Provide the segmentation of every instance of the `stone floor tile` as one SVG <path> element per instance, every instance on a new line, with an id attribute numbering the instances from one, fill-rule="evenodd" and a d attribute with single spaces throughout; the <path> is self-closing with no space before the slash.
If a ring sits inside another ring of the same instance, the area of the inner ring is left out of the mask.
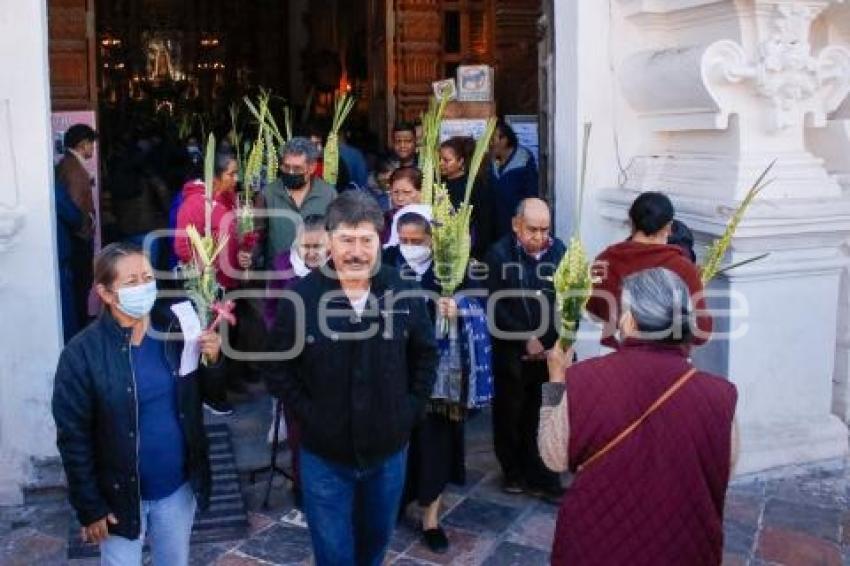
<path id="1" fill-rule="evenodd" d="M 470 497 L 457 506 L 454 510 L 445 517 L 444 524 L 480 533 L 482 532 L 499 533 L 506 531 L 522 513 L 522 509 L 503 505 L 482 499 Z"/>
<path id="2" fill-rule="evenodd" d="M 539 511 L 533 511 L 528 514 L 521 517 L 514 525 L 508 535 L 507 540 L 510 542 L 539 549 L 547 552 L 551 551 L 555 528 L 555 518 L 553 515 Z"/>
<path id="3" fill-rule="evenodd" d="M 217 560 L 222 557 L 234 548 L 238 542 L 229 542 L 227 543 L 212 543 L 192 544 L 190 551 L 190 566 L 208 566 L 216 563 Z"/>
<path id="4" fill-rule="evenodd" d="M 419 560 L 408 556 L 399 556 L 392 562 L 392 566 L 434 566 L 434 563 L 428 562 L 423 560 Z"/>
<path id="5" fill-rule="evenodd" d="M 312 554 L 309 530 L 287 525 L 275 524 L 259 533 L 238 546 L 236 550 L 242 555 L 281 564 L 300 564 L 309 559 Z"/>
<path id="6" fill-rule="evenodd" d="M 269 562 L 260 561 L 260 560 L 234 552 L 232 552 L 222 556 L 214 562 L 214 566 L 267 566 Z"/>
<path id="7" fill-rule="evenodd" d="M 803 533 L 779 528 L 765 527 L 759 535 L 758 552 L 757 557 L 763 560 L 789 566 L 806 566 L 810 565 L 825 566 L 842 566 L 842 556 L 837 544 Z"/>
<path id="8" fill-rule="evenodd" d="M 758 532 L 757 526 L 745 525 L 732 520 L 726 520 L 724 523 L 724 547 L 726 551 L 744 555 L 751 555 Z"/>
<path id="9" fill-rule="evenodd" d="M 757 526 L 764 507 L 764 499 L 753 494 L 734 492 L 730 491 L 727 495 L 724 513 L 724 518 L 728 520 L 732 520 L 740 524 Z"/>
<path id="10" fill-rule="evenodd" d="M 49 564 L 60 564 L 65 562 L 66 550 L 66 543 L 64 539 L 47 535 L 37 530 L 28 527 L 11 531 L 0 543 L 0 563 L 4 566 L 30 566 L 36 564 L 43 566 Z"/>
<path id="11" fill-rule="evenodd" d="M 506 541 L 500 544 L 486 560 L 483 566 L 517 566 L 544 565 L 549 563 L 549 552 L 532 547 L 518 544 Z"/>
<path id="12" fill-rule="evenodd" d="M 489 554 L 495 543 L 494 537 L 489 534 L 475 533 L 450 527 L 445 527 L 450 546 L 446 554 L 436 554 L 431 552 L 423 542 L 419 540 L 406 552 L 405 556 L 435 564 L 448 565 L 470 565 L 480 563 L 481 559 Z"/>
<path id="13" fill-rule="evenodd" d="M 766 502 L 764 517 L 764 525 L 802 532 L 837 543 L 839 539 L 840 524 L 842 516 L 841 510 L 837 508 L 828 508 L 777 499 L 771 499 Z"/>
<path id="14" fill-rule="evenodd" d="M 249 530 L 248 538 L 252 537 L 276 522 L 275 519 L 269 516 L 255 512 L 248 512 Z M 279 513 L 275 514 L 279 516 Z"/>
<path id="15" fill-rule="evenodd" d="M 390 544 L 390 550 L 395 553 L 402 554 L 418 540 L 419 536 L 419 529 L 417 524 L 412 520 L 405 518 L 398 523 L 392 537 Z"/>

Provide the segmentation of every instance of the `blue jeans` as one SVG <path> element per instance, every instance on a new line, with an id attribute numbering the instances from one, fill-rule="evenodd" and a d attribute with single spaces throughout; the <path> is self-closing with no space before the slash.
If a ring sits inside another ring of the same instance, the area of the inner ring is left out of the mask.
<path id="1" fill-rule="evenodd" d="M 321 458 L 302 448 L 301 455 L 301 475 L 304 509 L 309 527 L 317 566 L 355 565 L 360 566 L 378 566 L 382 563 L 396 523 L 404 484 L 407 449 L 403 449 L 374 467 L 361 469 L 340 465 Z"/>
<path id="2" fill-rule="evenodd" d="M 190 540 L 196 505 L 195 497 L 189 483 L 185 483 L 170 496 L 154 501 L 142 501 L 141 512 L 141 531 L 139 539 L 133 540 L 112 534 L 100 545 L 101 559 L 101 566 L 141 566 L 143 546 L 146 536 L 150 537 L 151 556 L 153 566 L 188 566 Z"/>

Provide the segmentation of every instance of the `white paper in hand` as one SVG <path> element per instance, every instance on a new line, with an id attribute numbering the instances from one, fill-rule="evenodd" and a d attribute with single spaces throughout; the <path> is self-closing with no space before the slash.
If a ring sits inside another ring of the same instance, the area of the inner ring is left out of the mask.
<path id="1" fill-rule="evenodd" d="M 177 317 L 180 323 L 184 340 L 184 344 L 179 371 L 179 375 L 182 377 L 194 372 L 198 367 L 200 355 L 200 343 L 199 341 L 202 330 L 200 320 L 190 301 L 185 301 L 171 306 L 171 309 Z"/>

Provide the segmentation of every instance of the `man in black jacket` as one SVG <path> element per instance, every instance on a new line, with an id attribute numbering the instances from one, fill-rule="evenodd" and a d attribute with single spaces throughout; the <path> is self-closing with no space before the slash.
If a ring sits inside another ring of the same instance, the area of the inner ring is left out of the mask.
<path id="1" fill-rule="evenodd" d="M 377 267 L 383 216 L 374 199 L 358 191 L 345 192 L 328 207 L 326 222 L 330 237 L 330 264 L 311 273 L 298 283 L 291 298 L 282 297 L 268 350 L 282 353 L 286 359 L 269 365 L 269 389 L 297 414 L 302 430 L 301 473 L 304 505 L 317 564 L 381 564 L 397 517 L 403 487 L 407 445 L 414 422 L 419 419 L 436 377 L 437 353 L 434 332 L 420 289 L 402 280 L 392 267 Z"/>
<path id="2" fill-rule="evenodd" d="M 521 202 L 512 223 L 513 233 L 504 237 L 491 247 L 487 255 L 490 325 L 493 333 L 494 363 L 493 431 L 495 451 L 504 475 L 503 489 L 509 493 L 520 493 L 525 489 L 550 501 L 558 500 L 562 492 L 558 476 L 547 469 L 540 458 L 537 446 L 537 427 L 541 402 L 541 384 L 548 380 L 545 356 L 557 339 L 555 301 L 552 277 L 565 252 L 564 243 L 550 235 L 551 217 L 549 207 L 542 199 L 530 198 Z"/>

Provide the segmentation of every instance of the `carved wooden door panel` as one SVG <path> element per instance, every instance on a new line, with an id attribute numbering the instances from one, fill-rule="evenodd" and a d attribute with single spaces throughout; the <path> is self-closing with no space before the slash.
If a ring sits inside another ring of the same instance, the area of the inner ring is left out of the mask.
<path id="1" fill-rule="evenodd" d="M 393 56 L 394 65 L 389 74 L 394 96 L 394 120 L 415 120 L 428 107 L 428 100 L 432 92 L 432 83 L 441 77 L 441 0 L 395 0 L 394 19 L 395 17 Z"/>
<path id="2" fill-rule="evenodd" d="M 386 142 L 385 136 L 389 133 L 388 114 L 391 96 L 388 90 L 388 60 L 390 55 L 388 49 L 388 10 L 392 9 L 392 0 L 369 0 L 368 7 L 368 31 L 367 35 L 368 47 L 368 87 L 367 96 L 369 104 L 368 112 L 370 128 L 380 136 L 382 144 Z"/>
<path id="3" fill-rule="evenodd" d="M 96 105 L 95 60 L 95 52 L 94 7 L 93 0 L 49 0 L 48 6 L 49 28 L 49 55 L 52 103 L 54 110 L 94 110 Z"/>
<path id="4" fill-rule="evenodd" d="M 495 0 L 494 10 L 495 28 L 495 48 L 493 64 L 495 68 L 495 92 L 500 114 L 537 114 L 539 109 L 538 102 L 538 23 L 541 13 L 541 0 Z"/>

